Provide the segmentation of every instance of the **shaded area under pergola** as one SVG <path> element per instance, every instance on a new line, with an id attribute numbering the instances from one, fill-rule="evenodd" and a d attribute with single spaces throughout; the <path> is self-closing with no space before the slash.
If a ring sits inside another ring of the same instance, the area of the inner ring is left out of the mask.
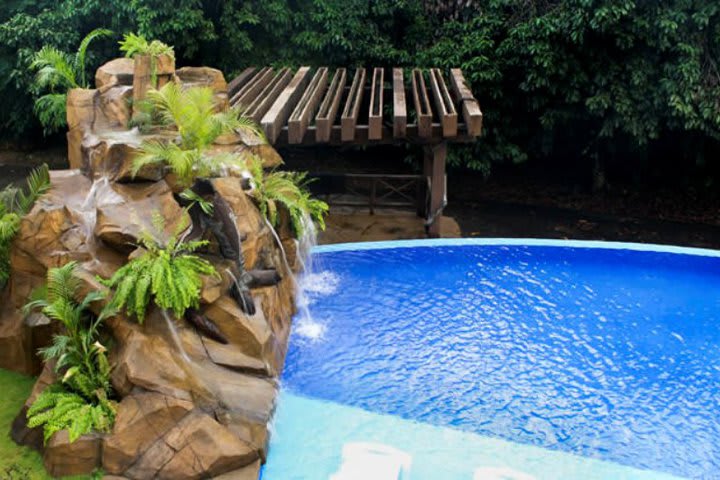
<path id="1" fill-rule="evenodd" d="M 418 177 L 426 183 L 428 194 L 418 202 L 418 211 L 425 215 L 428 232 L 432 237 L 439 234 L 439 218 L 446 203 L 445 168 L 448 142 L 473 142 L 482 132 L 482 115 L 479 104 L 469 88 L 460 69 L 451 69 L 448 75 L 439 69 L 357 68 L 351 73 L 347 68 L 301 67 L 297 69 L 247 68 L 229 84 L 230 104 L 261 125 L 270 143 L 276 146 L 359 146 L 415 144 L 424 148 L 423 175 Z"/>

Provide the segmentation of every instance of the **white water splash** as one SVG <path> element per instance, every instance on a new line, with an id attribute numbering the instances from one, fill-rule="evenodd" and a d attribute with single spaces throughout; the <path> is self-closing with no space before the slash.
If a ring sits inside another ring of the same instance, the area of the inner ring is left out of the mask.
<path id="1" fill-rule="evenodd" d="M 275 239 L 279 249 L 288 275 L 295 288 L 297 312 L 294 322 L 293 331 L 300 337 L 315 341 L 321 340 L 324 336 L 326 331 L 326 325 L 314 319 L 309 309 L 310 300 L 306 294 L 305 284 L 297 279 L 289 265 L 284 247 L 276 231 L 270 222 L 265 219 L 267 225 Z M 312 274 L 311 270 L 313 266 L 310 260 L 312 247 L 317 244 L 317 231 L 309 216 L 304 216 L 302 222 L 304 227 L 302 236 L 298 242 L 298 259 L 304 272 L 303 278 Z"/>
<path id="2" fill-rule="evenodd" d="M 324 338 L 326 331 L 326 325 L 312 318 L 304 317 L 298 317 L 295 321 L 294 331 L 296 335 L 309 340 L 316 341 L 322 340 Z"/>
<path id="3" fill-rule="evenodd" d="M 323 297 L 334 294 L 337 290 L 340 282 L 340 278 L 336 273 L 329 271 L 312 272 L 312 271 L 303 275 L 300 280 L 300 284 L 304 291 L 314 296 Z"/>

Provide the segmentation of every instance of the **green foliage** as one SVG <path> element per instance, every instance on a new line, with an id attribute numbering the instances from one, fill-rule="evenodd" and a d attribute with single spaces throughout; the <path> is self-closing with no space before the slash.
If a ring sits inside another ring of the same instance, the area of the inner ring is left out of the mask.
<path id="1" fill-rule="evenodd" d="M 150 141 L 143 143 L 138 154 L 133 163 L 133 174 L 137 174 L 143 166 L 161 163 L 167 165 L 175 174 L 182 185 L 190 186 L 196 178 L 217 176 L 225 169 L 233 166 L 240 167 L 242 163 L 237 156 L 226 154 L 209 154 L 208 149 L 215 139 L 222 135 L 238 130 L 243 130 L 254 135 L 262 136 L 261 132 L 252 121 L 242 116 L 235 110 L 216 112 L 212 89 L 205 87 L 198 87 L 183 89 L 176 83 L 170 82 L 160 89 L 148 91 L 148 98 L 161 121 L 164 125 L 177 129 L 179 136 L 178 144 L 159 141 Z"/>
<path id="2" fill-rule="evenodd" d="M 12 242 L 19 229 L 21 218 L 28 213 L 37 199 L 50 188 L 49 170 L 46 164 L 32 171 L 26 181 L 27 185 L 25 191 L 10 185 L 0 192 L 0 286 L 4 285 L 10 275 L 9 255 Z"/>
<path id="3" fill-rule="evenodd" d="M 325 230 L 324 216 L 328 210 L 328 205 L 323 201 L 313 198 L 306 187 L 308 182 L 306 172 L 296 172 L 280 171 L 264 172 L 260 158 L 254 157 L 249 165 L 254 185 L 252 193 L 262 213 L 270 222 L 273 226 L 277 226 L 279 221 L 279 205 L 284 206 L 288 211 L 291 223 L 296 235 L 300 237 L 304 232 L 306 219 L 316 222 L 321 229 Z"/>
<path id="4" fill-rule="evenodd" d="M 191 204 L 186 208 L 190 209 L 192 205 L 197 204 L 204 213 L 209 216 L 213 216 L 214 207 L 213 203 L 205 199 L 189 188 L 180 193 L 180 197 L 189 202 Z"/>
<path id="5" fill-rule="evenodd" d="M 107 286 L 116 290 L 108 306 L 109 312 L 125 309 L 128 314 L 136 316 L 139 323 L 143 323 L 147 307 L 151 299 L 162 309 L 172 310 L 176 317 L 181 318 L 189 307 L 198 308 L 202 284 L 201 275 L 218 275 L 211 263 L 191 253 L 199 248 L 207 245 L 207 241 L 192 241 L 186 242 L 178 236 L 187 225 L 180 222 L 178 229 L 165 245 L 161 245 L 149 235 L 145 235 L 141 241 L 146 251 L 119 269 L 110 279 L 101 281 Z M 156 229 L 161 230 L 162 219 L 157 222 Z"/>
<path id="6" fill-rule="evenodd" d="M 0 5 L 0 92 L 7 103 L 0 116 L 2 132 L 19 134 L 32 128 L 32 76 L 28 73 L 33 53 L 45 45 L 68 52 L 93 28 L 106 26 L 121 32 L 133 31 L 145 38 L 158 38 L 174 46 L 180 64 L 206 64 L 223 69 L 227 77 L 251 65 L 412 66 L 462 67 L 484 110 L 484 138 L 467 149 L 451 149 L 451 162 L 487 170 L 489 162 L 520 161 L 557 156 L 582 157 L 587 165 L 614 150 L 625 155 L 629 165 L 636 165 L 650 148 L 666 145 L 687 145 L 672 165 L 702 164 L 704 148 L 706 163 L 715 161 L 720 129 L 720 67 L 720 4 L 712 0 L 671 0 L 663 3 L 633 0 L 559 0 L 540 2 L 521 0 L 482 0 L 475 2 L 396 0 L 253 0 L 149 2 L 58 0 L 17 0 Z M 115 54 L 107 45 L 102 53 L 106 59 Z"/>
<path id="7" fill-rule="evenodd" d="M 91 431 L 109 431 L 114 422 L 115 410 L 114 404 L 108 398 L 111 391 L 110 376 L 111 369 L 106 354 L 106 349 L 99 341 L 100 332 L 103 316 L 96 317 L 88 312 L 91 304 L 104 298 L 104 294 L 100 292 L 90 292 L 79 303 L 76 299 L 81 285 L 75 274 L 77 266 L 76 262 L 69 262 L 65 266 L 48 269 L 46 286 L 34 292 L 30 302 L 25 307 L 26 314 L 38 309 L 45 315 L 63 325 L 63 332 L 53 336 L 53 343 L 40 351 L 45 361 L 55 361 L 56 371 L 62 374 L 61 382 L 44 390 L 27 412 L 29 427 L 43 426 L 45 442 L 59 430 L 68 429 L 71 443 L 80 436 Z"/>
<path id="8" fill-rule="evenodd" d="M 56 131 L 66 126 L 65 108 L 67 97 L 67 90 L 74 88 L 85 88 L 89 86 L 87 81 L 86 66 L 87 49 L 95 38 L 110 36 L 112 32 L 106 29 L 96 29 L 87 34 L 81 41 L 77 51 L 74 55 L 67 54 L 52 46 L 46 44 L 34 55 L 30 68 L 36 72 L 34 87 L 37 91 L 47 91 L 51 92 L 38 98 L 35 103 L 34 110 L 45 129 L 46 134 Z"/>
<path id="9" fill-rule="evenodd" d="M 28 426 L 32 428 L 42 426 L 45 444 L 56 432 L 67 429 L 69 434 L 69 441 L 73 442 L 83 435 L 94 431 L 101 432 L 107 432 L 111 431 L 115 418 L 115 407 L 108 401 L 101 402 L 94 404 L 88 402 L 88 398 L 76 393 L 67 390 L 59 383 L 46 388 L 38 397 L 27 412 L 28 420 Z"/>
<path id="10" fill-rule="evenodd" d="M 144 36 L 132 33 L 124 34 L 123 40 L 119 42 L 120 46 L 120 49 L 126 56 L 131 58 L 137 55 L 149 55 L 155 57 L 162 55 L 167 55 L 174 58 L 174 48 L 158 40 L 153 40 L 149 42 Z"/>

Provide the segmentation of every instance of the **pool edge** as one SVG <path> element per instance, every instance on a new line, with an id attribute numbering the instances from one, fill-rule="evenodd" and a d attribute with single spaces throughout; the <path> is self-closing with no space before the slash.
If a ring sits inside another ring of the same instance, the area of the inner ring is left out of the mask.
<path id="1" fill-rule="evenodd" d="M 690 247 L 644 243 L 601 241 L 603 240 L 572 240 L 529 238 L 446 238 L 444 239 L 422 239 L 364 242 L 319 245 L 312 248 L 311 252 L 315 254 L 348 251 L 377 250 L 383 249 L 396 248 L 466 246 L 525 246 L 564 247 L 593 249 L 641 251 L 679 254 L 720 258 L 720 250 Z"/>

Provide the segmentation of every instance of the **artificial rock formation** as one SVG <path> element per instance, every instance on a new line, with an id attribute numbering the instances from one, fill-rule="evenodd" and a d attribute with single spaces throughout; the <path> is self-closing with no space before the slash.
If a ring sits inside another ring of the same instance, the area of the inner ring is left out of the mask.
<path id="1" fill-rule="evenodd" d="M 68 98 L 68 156 L 71 170 L 51 172 L 52 189 L 39 199 L 23 221 L 11 252 L 12 277 L 0 295 L 0 367 L 40 376 L 31 397 L 12 425 L 14 441 L 43 450 L 46 469 L 54 476 L 87 473 L 101 467 L 110 478 L 143 479 L 183 479 L 210 478 L 256 479 L 267 452 L 268 430 L 286 350 L 291 316 L 294 311 L 292 269 L 274 234 L 247 193 L 248 182 L 240 176 L 214 179 L 204 185 L 216 208 L 215 218 L 201 218 L 181 207 L 172 177 L 159 167 L 147 168 L 134 177 L 130 173 L 133 156 L 143 140 L 172 138 L 176 133 L 156 131 L 147 136 L 127 127 L 132 115 L 129 99 L 134 98 L 136 61 L 118 58 L 102 66 L 96 73 L 97 89 L 72 90 Z M 42 364 L 35 351 L 48 344 L 58 327 L 41 315 L 24 316 L 20 310 L 33 289 L 44 283 L 47 270 L 77 260 L 84 293 L 105 289 L 96 277 L 108 278 L 132 257 L 140 254 L 138 239 L 149 232 L 162 244 L 184 223 L 189 238 L 207 238 L 211 245 L 198 253 L 215 265 L 220 277 L 204 277 L 200 308 L 179 319 L 151 306 L 142 325 L 120 314 L 105 321 L 106 334 L 111 337 L 112 384 L 118 404 L 117 420 L 112 433 L 87 435 L 70 444 L 66 432 L 59 432 L 44 446 L 40 431 L 26 427 L 25 412 L 36 396 L 55 379 L 52 367 Z M 162 73 L 186 86 L 207 85 L 214 89 L 218 109 L 227 108 L 227 86 L 221 72 L 206 68 L 184 68 L 172 73 L 164 63 Z M 218 140 L 217 150 L 259 154 L 267 167 L 281 161 L 274 149 L 257 138 L 230 135 Z M 154 230 L 153 212 L 158 212 L 167 220 L 163 232 Z M 295 245 L 288 228 L 281 228 L 280 240 L 286 247 Z M 239 287 L 238 276 L 246 281 Z"/>

